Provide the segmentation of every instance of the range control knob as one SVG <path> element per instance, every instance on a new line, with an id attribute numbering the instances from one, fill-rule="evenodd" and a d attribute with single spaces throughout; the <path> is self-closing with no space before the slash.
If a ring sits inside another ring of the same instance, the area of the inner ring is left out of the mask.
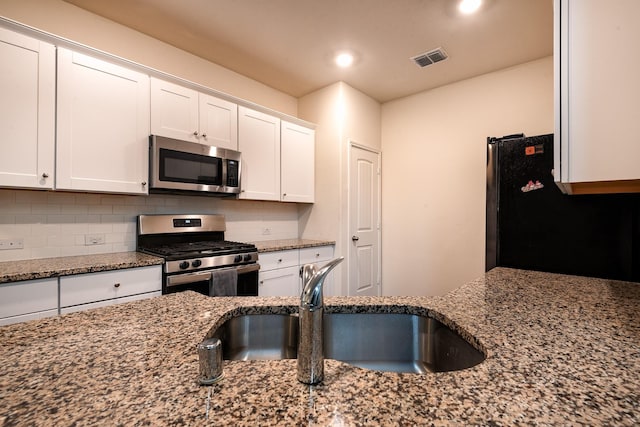
<path id="1" fill-rule="evenodd" d="M 183 269 L 187 269 L 189 266 L 190 265 L 188 261 L 183 261 L 179 264 L 179 268 L 185 270 Z"/>
<path id="2" fill-rule="evenodd" d="M 251 256 L 250 254 L 245 254 L 243 258 L 244 261 L 250 261 L 252 257 Z"/>
<path id="3" fill-rule="evenodd" d="M 202 265 L 202 261 L 198 259 L 196 260 L 195 260 L 191 263 L 192 267 L 196 268 L 201 266 Z"/>
<path id="4" fill-rule="evenodd" d="M 242 260 L 242 256 L 240 255 L 236 255 L 234 258 L 234 262 L 241 262 Z"/>

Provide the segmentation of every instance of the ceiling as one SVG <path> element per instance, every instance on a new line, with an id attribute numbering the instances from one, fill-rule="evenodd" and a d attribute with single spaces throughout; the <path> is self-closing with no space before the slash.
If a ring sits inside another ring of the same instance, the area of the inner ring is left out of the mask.
<path id="1" fill-rule="evenodd" d="M 464 79 L 551 55 L 553 51 L 553 0 L 484 0 L 480 11 L 473 15 L 461 15 L 457 10 L 457 0 L 143 0 L 64 0 L 73 4 L 230 69 L 295 97 L 299 97 L 338 81 L 343 81 L 381 102 L 387 101 Z M 449 59 L 421 69 L 409 58 L 439 47 L 445 49 Z M 332 64 L 332 55 L 343 48 L 356 54 L 355 64 L 350 69 L 341 69 Z"/>

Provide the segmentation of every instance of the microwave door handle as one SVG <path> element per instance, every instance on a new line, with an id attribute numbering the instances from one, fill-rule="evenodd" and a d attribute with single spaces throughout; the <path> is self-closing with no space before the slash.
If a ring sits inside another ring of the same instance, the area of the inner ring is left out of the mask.
<path id="1" fill-rule="evenodd" d="M 203 281 L 207 281 L 211 279 L 212 275 L 210 271 L 202 272 L 185 275 L 173 276 L 167 278 L 167 285 L 168 287 L 197 282 Z"/>

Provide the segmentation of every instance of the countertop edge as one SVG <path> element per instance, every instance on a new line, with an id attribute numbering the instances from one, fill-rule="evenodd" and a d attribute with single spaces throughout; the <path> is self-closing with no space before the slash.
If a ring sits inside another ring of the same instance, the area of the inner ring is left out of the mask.
<path id="1" fill-rule="evenodd" d="M 332 240 L 299 239 L 280 239 L 278 240 L 255 241 L 249 242 L 255 245 L 259 253 L 264 253 L 288 250 L 300 249 L 324 246 L 335 246 L 336 242 Z"/>
<path id="2" fill-rule="evenodd" d="M 163 264 L 165 260 L 161 258 L 137 252 L 120 252 L 114 253 L 48 258 L 4 262 L 0 263 L 0 284 L 7 283 L 51 278 L 88 273 L 143 267 Z"/>

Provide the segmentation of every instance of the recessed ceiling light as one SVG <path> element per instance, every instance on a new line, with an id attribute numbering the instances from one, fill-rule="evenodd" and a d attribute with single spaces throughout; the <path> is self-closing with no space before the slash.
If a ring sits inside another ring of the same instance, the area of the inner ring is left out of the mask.
<path id="1" fill-rule="evenodd" d="M 462 14 L 471 14 L 477 11 L 480 7 L 482 3 L 482 0 L 463 0 L 459 2 L 458 8 Z"/>
<path id="2" fill-rule="evenodd" d="M 342 68 L 346 68 L 352 65 L 354 61 L 354 58 L 352 54 L 347 52 L 343 52 L 338 54 L 335 58 L 335 62 L 338 66 Z"/>

